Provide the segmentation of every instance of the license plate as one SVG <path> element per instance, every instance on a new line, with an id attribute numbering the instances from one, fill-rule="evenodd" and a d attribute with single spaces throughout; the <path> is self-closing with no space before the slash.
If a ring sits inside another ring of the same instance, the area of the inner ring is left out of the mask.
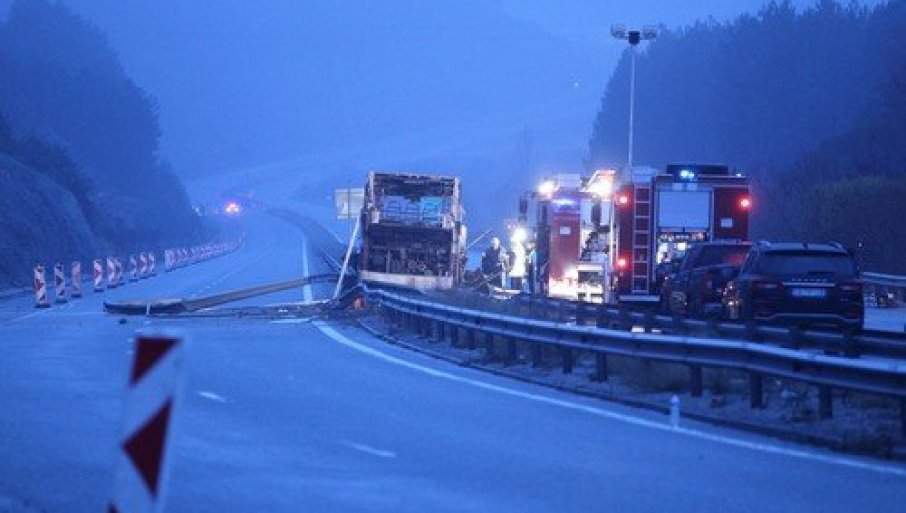
<path id="1" fill-rule="evenodd" d="M 791 293 L 793 297 L 804 298 L 825 298 L 827 293 L 825 289 L 821 288 L 792 288 Z"/>

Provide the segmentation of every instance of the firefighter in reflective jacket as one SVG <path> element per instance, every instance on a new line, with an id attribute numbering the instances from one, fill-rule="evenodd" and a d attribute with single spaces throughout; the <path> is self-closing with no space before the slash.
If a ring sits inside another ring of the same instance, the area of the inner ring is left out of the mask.
<path id="1" fill-rule="evenodd" d="M 506 274 L 508 270 L 508 257 L 506 252 L 502 247 L 499 238 L 495 237 L 491 241 L 491 246 L 482 254 L 482 271 L 489 284 L 502 287 L 506 285 Z"/>
<path id="2" fill-rule="evenodd" d="M 527 259 L 526 250 L 519 238 L 514 236 L 511 240 L 511 262 L 509 272 L 510 284 L 510 288 L 515 290 L 522 291 L 524 279 L 526 275 L 526 265 Z"/>

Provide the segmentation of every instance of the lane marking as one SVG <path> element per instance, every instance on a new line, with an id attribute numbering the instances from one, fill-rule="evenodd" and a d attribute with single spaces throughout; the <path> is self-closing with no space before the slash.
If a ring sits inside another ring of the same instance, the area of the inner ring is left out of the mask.
<path id="1" fill-rule="evenodd" d="M 200 391 L 196 393 L 200 397 L 218 402 L 224 403 L 228 402 L 226 398 L 215 393 L 207 391 Z"/>
<path id="2" fill-rule="evenodd" d="M 374 456 L 387 459 L 396 458 L 396 453 L 389 451 L 375 448 L 367 445 L 349 441 L 339 441 L 340 445 Z"/>
<path id="3" fill-rule="evenodd" d="M 302 257 L 301 261 L 302 269 L 302 276 L 306 277 L 310 276 L 309 270 L 308 249 L 307 238 L 303 233 L 302 238 Z M 305 285 L 302 287 L 303 299 L 304 301 L 308 302 L 312 301 L 312 291 L 310 285 Z"/>
<path id="4" fill-rule="evenodd" d="M 805 450 L 772 445 L 768 443 L 749 441 L 683 427 L 674 428 L 665 422 L 657 422 L 642 418 L 551 397 L 509 388 L 431 368 L 398 358 L 350 339 L 322 321 L 316 321 L 311 323 L 323 333 L 339 344 L 375 358 L 431 376 L 510 396 L 581 412 L 637 426 L 658 430 L 754 451 L 796 458 L 902 477 L 906 477 L 906 468 L 862 461 L 851 458 L 818 453 Z"/>

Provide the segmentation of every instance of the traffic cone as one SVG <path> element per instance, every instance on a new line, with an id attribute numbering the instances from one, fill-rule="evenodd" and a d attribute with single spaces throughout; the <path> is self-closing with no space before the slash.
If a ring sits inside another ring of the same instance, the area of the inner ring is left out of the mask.
<path id="1" fill-rule="evenodd" d="M 66 292 L 66 284 L 63 266 L 61 262 L 54 265 L 55 294 L 55 301 L 58 303 L 66 303 L 68 300 Z"/>

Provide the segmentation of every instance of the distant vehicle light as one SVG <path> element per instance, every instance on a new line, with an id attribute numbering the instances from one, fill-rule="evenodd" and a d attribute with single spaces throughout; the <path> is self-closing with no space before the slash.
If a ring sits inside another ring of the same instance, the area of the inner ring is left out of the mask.
<path id="1" fill-rule="evenodd" d="M 241 206 L 236 202 L 228 202 L 224 208 L 224 212 L 229 215 L 238 215 L 241 211 Z"/>
<path id="2" fill-rule="evenodd" d="M 588 186 L 586 190 L 590 193 L 599 198 L 607 198 L 611 196 L 613 192 L 613 181 L 611 177 L 600 177 L 590 184 Z"/>
<path id="3" fill-rule="evenodd" d="M 546 199 L 548 199 L 556 192 L 557 188 L 557 184 L 552 180 L 546 180 L 539 185 L 538 191 L 539 195 Z"/>
<path id="4" fill-rule="evenodd" d="M 629 197 L 626 193 L 618 195 L 617 199 L 617 203 L 622 206 L 628 205 L 629 203 Z"/>
<path id="5" fill-rule="evenodd" d="M 628 265 L 628 260 L 625 258 L 619 258 L 616 263 L 616 267 L 619 269 L 626 269 Z"/>
<path id="6" fill-rule="evenodd" d="M 739 204 L 740 208 L 747 210 L 751 209 L 752 205 L 752 200 L 748 197 L 744 197 L 740 199 Z"/>

